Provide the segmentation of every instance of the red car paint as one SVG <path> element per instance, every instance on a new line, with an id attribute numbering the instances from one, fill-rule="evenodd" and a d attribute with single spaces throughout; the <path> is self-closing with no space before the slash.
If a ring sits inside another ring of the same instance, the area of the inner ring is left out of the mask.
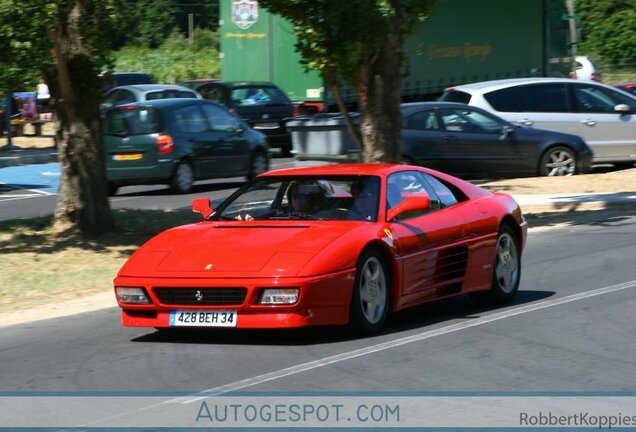
<path id="1" fill-rule="evenodd" d="M 170 327 L 169 317 L 172 310 L 236 310 L 238 328 L 279 328 L 348 323 L 359 257 L 370 245 L 380 250 L 385 258 L 389 275 L 390 312 L 444 297 L 491 289 L 498 231 L 504 222 L 511 226 L 519 245 L 519 255 L 525 244 L 527 225 L 515 200 L 504 193 L 493 193 L 460 179 L 421 167 L 381 164 L 344 164 L 276 170 L 261 174 L 258 179 L 293 179 L 326 176 L 372 176 L 380 179 L 378 221 L 334 220 L 208 220 L 167 230 L 149 241 L 133 254 L 121 269 L 114 281 L 115 287 L 143 287 L 151 304 L 127 304 L 119 299 L 123 326 Z M 405 220 L 387 221 L 387 177 L 402 171 L 419 172 L 435 177 L 464 198 L 456 204 Z M 247 290 L 244 299 L 237 304 L 199 305 L 192 299 L 186 304 L 168 304 L 160 300 L 156 290 L 163 287 L 194 292 L 211 287 L 226 290 L 238 287 Z M 299 288 L 299 298 L 295 304 L 257 304 L 264 288 Z M 440 267 L 456 253 L 465 254 L 465 267 L 460 274 L 440 277 Z M 198 202 L 193 206 L 206 214 L 205 206 Z"/>

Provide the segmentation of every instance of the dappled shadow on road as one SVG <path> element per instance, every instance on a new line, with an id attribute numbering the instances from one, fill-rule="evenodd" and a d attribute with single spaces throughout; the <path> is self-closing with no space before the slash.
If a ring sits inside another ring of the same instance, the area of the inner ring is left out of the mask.
<path id="1" fill-rule="evenodd" d="M 140 210 L 119 209 L 111 211 L 117 228 L 113 231 L 94 238 L 85 238 L 72 231 L 54 232 L 53 227 L 53 217 L 49 216 L 27 219 L 0 221 L 0 258 L 3 254 L 18 253 L 27 253 L 44 254 L 60 252 L 70 248 L 96 252 L 115 252 L 124 256 L 128 256 L 142 244 L 156 234 L 166 229 L 177 226 L 200 221 L 200 216 L 188 211 Z"/>
<path id="2" fill-rule="evenodd" d="M 557 211 L 534 213 L 525 215 L 530 228 L 562 226 L 578 226 L 582 225 L 593 226 L 615 226 L 621 224 L 632 224 L 636 222 L 636 205 L 632 204 L 626 204 L 612 205 L 602 209 L 587 209 L 581 204 L 568 204 L 562 206 L 562 211 Z"/>
<path id="3" fill-rule="evenodd" d="M 459 296 L 418 306 L 389 316 L 382 331 L 377 335 L 369 337 L 359 335 L 344 326 L 327 326 L 302 329 L 252 330 L 222 329 L 168 329 L 150 332 L 145 335 L 132 339 L 133 342 L 193 344 L 236 345 L 297 346 L 327 344 L 362 339 L 366 339 L 370 343 L 381 343 L 384 336 L 414 330 L 426 331 L 430 327 L 455 320 L 475 319 L 502 307 L 477 307 L 468 296 Z M 554 295 L 552 291 L 520 291 L 515 301 L 506 307 L 523 305 L 545 299 Z"/>

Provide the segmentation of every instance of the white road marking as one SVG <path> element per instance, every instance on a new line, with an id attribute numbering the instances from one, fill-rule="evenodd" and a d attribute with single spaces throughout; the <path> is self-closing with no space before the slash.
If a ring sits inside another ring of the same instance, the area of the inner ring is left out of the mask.
<path id="1" fill-rule="evenodd" d="M 239 390 L 325 366 L 420 341 L 512 317 L 601 295 L 636 287 L 636 280 L 606 287 L 571 295 L 556 299 L 543 301 L 519 307 L 460 323 L 451 325 L 433 330 L 426 331 L 398 339 L 347 352 L 327 357 L 321 359 L 298 365 L 220 386 L 201 392 L 204 396 L 194 396 L 178 398 L 168 402 L 192 403 L 213 395 L 218 395 Z"/>
<path id="2" fill-rule="evenodd" d="M 143 411 L 176 403 L 187 404 L 199 401 L 215 395 L 220 395 L 300 373 L 374 353 L 398 347 L 485 324 L 520 315 L 605 294 L 624 290 L 636 287 L 636 280 L 597 289 L 515 308 L 468 321 L 428 331 L 424 331 L 410 336 L 331 356 L 243 380 L 184 396 L 163 401 L 128 411 L 124 411 L 78 426 L 84 427 Z"/>

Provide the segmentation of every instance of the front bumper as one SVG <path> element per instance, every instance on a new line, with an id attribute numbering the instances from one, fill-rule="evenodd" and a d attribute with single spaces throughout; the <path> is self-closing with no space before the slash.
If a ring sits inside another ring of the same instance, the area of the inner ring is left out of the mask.
<path id="1" fill-rule="evenodd" d="M 153 278 L 119 277 L 115 278 L 115 286 L 136 287 L 144 288 L 152 304 L 144 305 L 123 304 L 117 299 L 122 310 L 122 322 L 123 326 L 165 328 L 170 327 L 170 313 L 174 310 L 237 311 L 237 319 L 236 328 L 288 328 L 321 325 L 337 325 L 346 324 L 349 319 L 349 308 L 355 276 L 355 268 L 329 275 L 301 278 L 207 279 L 201 278 L 184 279 L 180 278 Z M 198 305 L 194 299 L 186 304 L 170 304 L 162 303 L 155 289 L 167 287 L 175 289 L 182 288 L 199 288 L 203 290 L 210 287 L 217 289 L 243 287 L 248 290 L 241 304 Z M 263 288 L 286 288 L 295 287 L 299 288 L 299 299 L 295 305 L 259 305 L 258 301 Z"/>

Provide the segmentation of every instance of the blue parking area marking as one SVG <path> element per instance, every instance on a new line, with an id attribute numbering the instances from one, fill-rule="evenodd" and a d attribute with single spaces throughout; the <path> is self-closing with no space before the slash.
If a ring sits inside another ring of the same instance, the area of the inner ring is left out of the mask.
<path id="1" fill-rule="evenodd" d="M 28 194 L 39 195 L 46 195 L 57 194 L 60 178 L 60 163 L 50 163 L 46 164 L 40 164 L 8 167 L 0 168 L 0 186 L 1 184 L 0 195 L 9 191 L 13 191 L 13 196 L 18 190 L 28 191 Z"/>

